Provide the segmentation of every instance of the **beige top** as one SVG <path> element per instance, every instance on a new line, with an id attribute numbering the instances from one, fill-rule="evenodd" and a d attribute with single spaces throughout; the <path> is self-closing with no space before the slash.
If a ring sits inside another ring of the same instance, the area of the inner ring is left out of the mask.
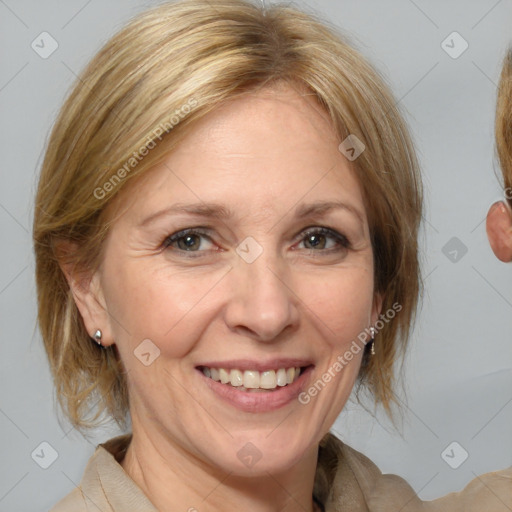
<path id="1" fill-rule="evenodd" d="M 367 457 L 343 443 L 329 433 L 321 442 L 314 486 L 314 498 L 323 508 L 324 512 L 440 512 L 512 512 L 512 467 L 505 470 L 486 474 L 476 478 L 463 490 L 432 501 L 423 501 L 418 498 L 412 488 L 401 478 L 395 475 L 383 474 Z M 123 458 L 131 439 L 130 434 L 113 439 L 98 447 L 87 465 L 80 485 L 56 505 L 50 512 L 158 512 L 141 490 L 127 474 L 119 463 Z"/>

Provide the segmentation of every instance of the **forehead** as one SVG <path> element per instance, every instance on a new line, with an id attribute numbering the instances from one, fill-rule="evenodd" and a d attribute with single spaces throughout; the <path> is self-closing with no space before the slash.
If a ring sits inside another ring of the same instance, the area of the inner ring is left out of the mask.
<path id="1" fill-rule="evenodd" d="M 213 154 L 220 160 L 224 158 L 231 160 L 238 158 L 247 160 L 251 158 L 269 161 L 287 154 L 290 159 L 294 158 L 294 151 L 298 152 L 297 157 L 318 156 L 325 151 L 327 145 L 337 146 L 337 136 L 328 115 L 320 106 L 312 93 L 298 90 L 287 84 L 281 84 L 273 87 L 250 93 L 232 100 L 208 115 L 197 127 L 193 135 L 184 141 L 177 152 L 177 157 L 184 155 L 191 156 L 197 153 L 198 148 Z"/>
<path id="2" fill-rule="evenodd" d="M 136 187 L 131 187 L 131 203 L 144 214 L 149 210 L 176 202 L 198 201 L 224 203 L 246 215 L 256 215 L 261 212 L 288 210 L 302 200 L 349 200 L 362 206 L 362 196 L 358 181 L 349 163 L 338 149 L 339 140 L 328 115 L 319 105 L 311 93 L 300 91 L 286 84 L 281 85 L 250 93 L 232 100 L 208 114 L 196 124 L 194 128 L 166 157 L 164 161 L 139 179 Z"/>

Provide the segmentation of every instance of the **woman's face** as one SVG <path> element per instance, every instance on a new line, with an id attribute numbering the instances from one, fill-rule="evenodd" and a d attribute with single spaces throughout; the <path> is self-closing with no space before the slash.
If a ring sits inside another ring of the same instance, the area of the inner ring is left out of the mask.
<path id="1" fill-rule="evenodd" d="M 127 372 L 134 432 L 144 429 L 148 435 L 164 439 L 194 459 L 231 472 L 251 474 L 285 470 L 315 446 L 332 425 L 347 400 L 359 370 L 363 351 L 357 337 L 377 319 L 379 302 L 374 295 L 372 247 L 361 189 L 345 157 L 338 150 L 339 143 L 325 113 L 309 98 L 284 85 L 239 98 L 209 114 L 163 161 L 120 195 L 123 212 L 115 221 L 106 242 L 103 263 L 98 273 L 99 299 L 108 313 L 102 325 L 105 343 L 115 342 Z M 352 347 L 352 359 L 343 356 Z"/>

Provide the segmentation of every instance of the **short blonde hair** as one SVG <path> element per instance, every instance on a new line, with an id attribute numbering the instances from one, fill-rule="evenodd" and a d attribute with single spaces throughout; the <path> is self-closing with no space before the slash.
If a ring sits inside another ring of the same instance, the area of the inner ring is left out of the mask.
<path id="1" fill-rule="evenodd" d="M 298 85 L 313 95 L 329 115 L 341 143 L 350 133 L 365 143 L 366 149 L 352 164 L 364 194 L 374 254 L 375 290 L 384 295 L 383 312 L 400 307 L 401 311 L 393 321 L 386 322 L 378 334 L 376 356 L 364 358 L 359 377 L 388 412 L 394 400 L 394 363 L 405 349 L 420 287 L 417 240 L 422 204 L 418 164 L 407 128 L 386 83 L 356 50 L 352 48 L 336 30 L 315 17 L 288 6 L 276 4 L 266 8 L 243 0 L 187 0 L 160 6 L 140 14 L 105 45 L 86 68 L 62 108 L 54 126 L 43 163 L 36 198 L 34 228 L 39 323 L 60 403 L 72 424 L 80 428 L 93 426 L 105 412 L 123 425 L 129 408 L 125 375 L 115 347 L 101 349 L 92 342 L 86 330 L 60 265 L 64 260 L 88 276 L 99 266 L 104 239 L 109 229 L 106 208 L 128 183 L 152 168 L 170 149 L 206 114 L 232 98 L 281 81 Z M 73 242 L 76 249 L 65 254 L 57 251 L 63 241 Z M 166 143 L 155 147 L 165 133 Z"/>
<path id="2" fill-rule="evenodd" d="M 505 57 L 498 86 L 498 91 L 496 111 L 495 130 L 496 145 L 501 169 L 503 176 L 503 183 L 509 203 L 512 205 L 512 48 L 509 48 Z"/>

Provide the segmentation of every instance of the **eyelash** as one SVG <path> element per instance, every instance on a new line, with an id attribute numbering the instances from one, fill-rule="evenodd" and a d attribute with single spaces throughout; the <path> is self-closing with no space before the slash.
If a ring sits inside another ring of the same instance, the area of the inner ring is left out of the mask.
<path id="1" fill-rule="evenodd" d="M 305 249 L 311 253 L 332 254 L 334 252 L 341 252 L 351 248 L 350 241 L 343 235 L 332 229 L 318 226 L 319 227 L 310 227 L 306 228 L 298 235 L 299 239 L 299 243 L 304 242 L 306 238 L 312 235 L 323 235 L 332 238 L 337 243 L 337 247 L 326 249 Z M 195 228 L 188 228 L 177 232 L 165 238 L 162 244 L 162 249 L 169 249 L 172 245 L 188 235 L 195 235 L 207 238 L 211 241 L 210 230 L 206 228 L 197 227 Z M 194 251 L 188 251 L 181 249 L 173 248 L 173 250 L 182 253 L 188 257 L 199 257 L 203 256 L 204 250 Z M 321 254 L 315 255 L 320 256 Z"/>

